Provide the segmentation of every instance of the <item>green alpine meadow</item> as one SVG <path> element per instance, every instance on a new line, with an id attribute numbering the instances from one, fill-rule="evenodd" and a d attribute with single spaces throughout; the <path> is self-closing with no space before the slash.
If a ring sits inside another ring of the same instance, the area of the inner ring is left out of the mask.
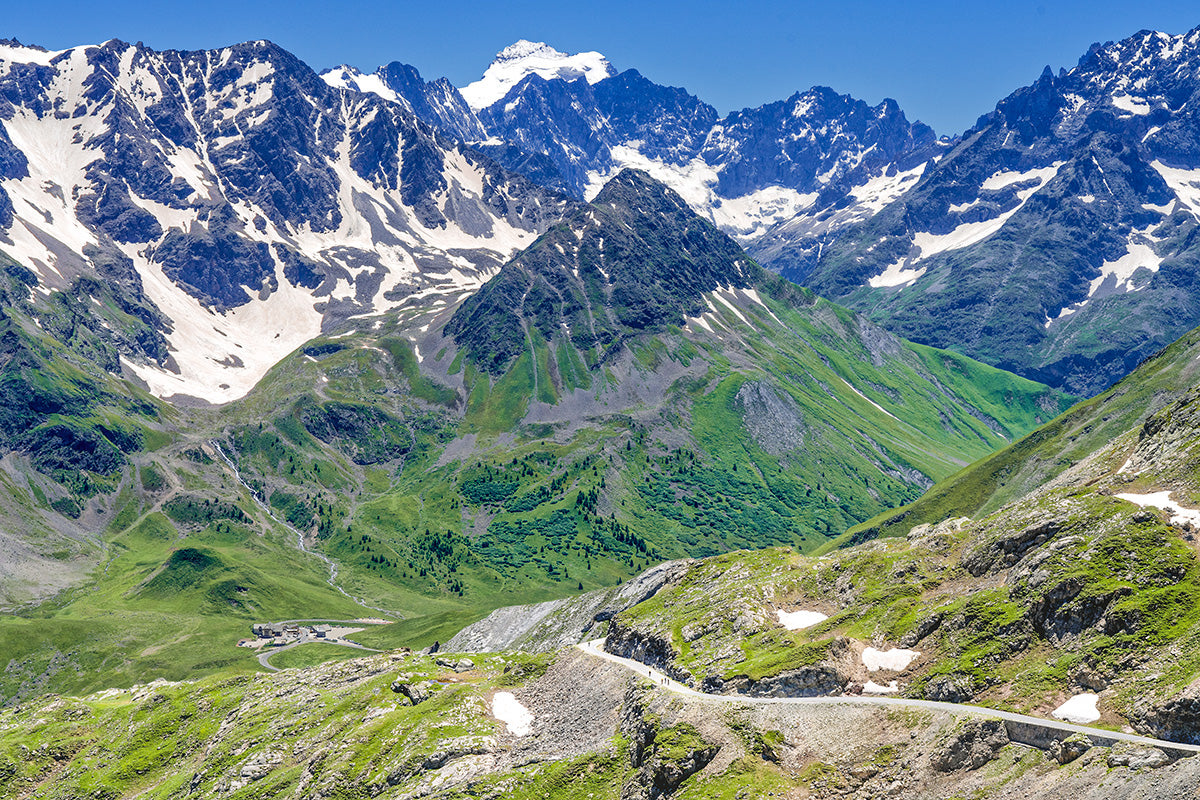
<path id="1" fill-rule="evenodd" d="M 369 4 L 353 12 L 298 2 L 283 25 L 270 9 L 217 3 L 160 14 L 119 1 L 68 10 L 53 0 L 36 14 L 15 7 L 0 42 L 0 800 L 537 800 L 1188 798 L 1200 796 L 1200 378 L 1200 137 L 1200 34 L 1141 30 L 1022 85 L 1009 73 L 1034 28 L 1063 42 L 1138 20 L 1163 25 L 1157 9 L 1073 9 L 1073 4 L 938 16 L 926 8 L 699 9 L 680 5 L 504 8 Z M 740 110 L 720 80 L 770 94 L 797 72 L 826 73 L 883 100 L 869 102 L 822 84 Z M 503 47 L 485 69 L 429 79 L 401 60 L 362 70 L 380 48 L 447 65 L 480 44 Z M 1016 87 L 968 126 L 955 94 L 965 77 Z M 502 45 L 513 26 L 644 58 L 645 75 L 596 51 L 565 52 L 529 38 Z M 939 132 L 915 117 L 926 61 L 937 68 Z M 725 109 L 659 80 L 697 68 L 697 58 L 720 65 L 695 76 Z M 874 84 L 846 71 L 873 58 L 892 66 Z"/>

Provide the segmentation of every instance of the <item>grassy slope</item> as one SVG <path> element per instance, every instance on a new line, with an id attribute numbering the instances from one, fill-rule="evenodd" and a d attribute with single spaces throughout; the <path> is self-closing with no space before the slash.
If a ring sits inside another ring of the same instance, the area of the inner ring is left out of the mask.
<path id="1" fill-rule="evenodd" d="M 138 692 L 65 700 L 42 717 L 28 714 L 32 707 L 0 712 L 0 797 L 20 796 L 35 785 L 44 798 L 139 796 L 149 798 L 171 798 L 198 791 L 202 796 L 226 796 L 217 788 L 222 778 L 252 757 L 287 750 L 286 763 L 234 797 L 272 797 L 292 793 L 303 776 L 292 755 L 320 740 L 328 749 L 315 771 L 328 796 L 359 797 L 363 785 L 376 783 L 392 792 L 386 776 L 410 789 L 422 780 L 421 762 L 448 746 L 479 745 L 495 734 L 498 723 L 487 714 L 485 700 L 492 689 L 513 685 L 503 670 L 521 658 L 483 661 L 480 671 L 446 686 L 434 684 L 435 696 L 415 708 L 399 702 L 389 686 L 396 672 L 385 656 L 381 666 L 360 662 L 328 665 L 313 673 L 292 671 L 269 677 L 228 676 L 179 685 L 151 686 Z M 400 665 L 414 681 L 448 677 L 428 658 L 413 658 Z M 545 659 L 531 661 L 529 674 L 535 677 L 545 670 Z M 48 746 L 35 754 L 21 748 L 42 744 Z M 194 785 L 188 786 L 202 761 L 204 765 Z"/>
<path id="2" fill-rule="evenodd" d="M 1156 515 L 1142 516 L 1136 507 L 1089 489 L 1066 489 L 1020 502 L 955 532 L 951 527 L 911 542 L 895 539 L 868 543 L 816 559 L 785 548 L 731 554 L 699 562 L 679 584 L 621 615 L 620 624 L 668 642 L 676 665 L 693 676 L 757 680 L 826 662 L 840 652 L 835 645 L 847 641 L 888 649 L 904 642 L 922 653 L 915 666 L 898 677 L 905 696 L 944 699 L 935 688 L 948 680 L 962 700 L 1025 713 L 1047 713 L 1077 691 L 1080 672 L 1099 676 L 1110 689 L 1101 701 L 1102 724 L 1121 726 L 1136 718 L 1143 704 L 1177 694 L 1190 684 L 1200 663 L 1200 569 L 1192 545 Z M 1009 572 L 1002 566 L 973 575 L 968 565 L 989 547 L 1049 519 L 1063 520 L 1042 553 L 1026 557 L 1038 567 Z M 830 618 L 807 630 L 786 631 L 777 624 L 774 609 L 822 609 Z M 854 680 L 881 679 L 858 666 L 842 676 Z"/>
<path id="3" fill-rule="evenodd" d="M 95 581 L 39 607 L 5 618 L 0 626 L 2 649 L 17 665 L 0 676 L 0 690 L 7 696 L 27 697 L 48 689 L 78 692 L 160 678 L 176 680 L 228 669 L 257 670 L 254 652 L 235 646 L 239 639 L 250 635 L 250 624 L 257 620 L 296 618 L 311 615 L 326 618 L 357 618 L 364 610 L 334 593 L 324 582 L 325 569 L 273 535 L 265 536 L 245 526 L 221 523 L 181 535 L 165 516 L 153 512 L 111 539 L 109 559 Z"/>
<path id="4" fill-rule="evenodd" d="M 276 515 L 308 531 L 340 565 L 339 584 L 354 594 L 398 613 L 404 621 L 366 635 L 364 644 L 426 646 L 500 605 L 549 599 L 617 583 L 661 559 L 783 544 L 812 550 L 853 524 L 920 491 L 896 466 L 938 478 L 1005 441 L 1030 427 L 1060 401 L 1046 390 L 957 356 L 890 340 L 867 341 L 852 313 L 821 301 L 798 305 L 767 298 L 765 307 L 747 301 L 709 316 L 714 336 L 678 329 L 629 341 L 629 358 L 587 371 L 588 356 L 563 341 L 539 343 L 494 382 L 444 342 L 432 352 L 416 331 L 435 320 L 429 312 L 386 321 L 379 330 L 321 342 L 282 361 L 245 400 L 217 410 L 179 412 L 173 437 L 150 431 L 130 467 L 112 477 L 108 561 L 87 587 L 3 621 L 0 638 L 21 667 L 3 676 L 0 693 L 7 697 L 56 690 L 83 691 L 158 677 L 173 679 L 227 669 L 257 669 L 252 653 L 234 646 L 255 619 L 375 616 L 330 589 L 321 563 L 295 551 L 291 533 L 265 517 L 219 461 L 198 451 L 197 444 L 215 436 Z M 770 455 L 745 434 L 737 392 L 746 381 L 766 382 L 793 403 L 807 426 L 804 451 Z M 535 385 L 541 399 L 588 397 L 585 424 L 574 426 L 527 417 Z M 314 412 L 353 413 L 362 427 L 311 430 Z M 669 385 L 632 402 L 620 393 L 624 387 L 661 385 L 661 375 L 676 376 Z"/>
<path id="5" fill-rule="evenodd" d="M 415 615 L 446 613 L 452 606 L 473 613 L 515 600 L 534 601 L 613 584 L 660 559 L 784 543 L 810 548 L 890 503 L 915 496 L 919 487 L 879 468 L 885 460 L 938 478 L 1005 441 L 949 395 L 967 401 L 1009 437 L 1027 429 L 1058 401 L 1043 388 L 951 354 L 890 342 L 896 352 L 878 357 L 859 336 L 856 317 L 826 302 L 799 309 L 770 299 L 766 308 L 748 302 L 741 311 L 754 325 L 724 312 L 720 338 L 675 331 L 631 340 L 626 374 L 618 364 L 591 371 L 588 424 L 571 429 L 559 424 L 522 424 L 535 388 L 561 396 L 582 383 L 579 367 L 585 359 L 565 341 L 537 345 L 494 381 L 456 356 L 450 344 L 439 360 L 447 375 L 425 363 L 427 383 L 459 387 L 463 411 L 402 395 L 381 405 L 404 419 L 415 437 L 401 469 L 356 466 L 306 433 L 287 410 L 302 387 L 321 386 L 322 397 L 358 403 L 411 379 L 411 349 L 402 337 L 407 327 L 337 339 L 343 349 L 314 362 L 299 355 L 279 366 L 231 416 L 272 407 L 264 431 L 234 439 L 243 469 L 259 473 L 264 483 L 288 482 L 288 493 L 309 497 L 318 516 L 332 520 L 323 546 L 344 565 L 348 588 Z M 804 454 L 771 456 L 745 435 L 736 394 L 746 381 L 769 381 L 792 400 L 811 430 Z M 652 384 L 660 374 L 684 375 L 657 401 L 633 405 L 609 391 L 623 384 Z M 457 457 L 443 457 L 447 444 L 473 435 L 473 447 Z M 327 462 L 339 481 L 319 478 L 317 462 Z M 381 359 L 381 348 L 402 358 Z M 447 399 L 430 388 L 425 397 Z"/>
<path id="6" fill-rule="evenodd" d="M 1171 514 L 1138 507 L 1113 495 L 1171 490 L 1173 501 L 1185 509 L 1200 506 L 1200 392 L 1189 386 L 1197 337 L 1195 332 L 1137 371 L 1110 394 L 1077 408 L 1025 442 L 1063 448 L 1073 444 L 1078 462 L 1069 468 L 1043 456 L 1020 462 L 1021 445 L 1002 452 L 1015 475 L 1057 475 L 1057 480 L 972 520 L 925 517 L 937 523 L 813 558 L 786 548 L 731 554 L 697 563 L 680 583 L 618 617 L 617 626 L 664 644 L 679 669 L 696 677 L 754 680 L 813 665 L 843 669 L 840 681 L 869 679 L 847 642 L 880 647 L 911 646 L 922 654 L 913 667 L 898 676 L 904 694 L 931 699 L 966 699 L 1017 711 L 1045 713 L 1074 693 L 1101 688 L 1101 725 L 1135 725 L 1139 730 L 1172 737 L 1193 736 L 1170 708 L 1157 717 L 1149 711 L 1183 692 L 1195 692 L 1200 659 L 1200 563 L 1191 527 L 1171 522 Z M 807 630 L 789 632 L 777 625 L 775 610 L 820 610 L 830 618 Z M 948 492 L 947 518 L 973 506 Z"/>
<path id="7" fill-rule="evenodd" d="M 1200 343 L 1200 329 L 1194 330 L 1142 364 L 1136 371 L 1103 394 L 1078 404 L 1067 412 L 1012 445 L 973 464 L 934 486 L 914 503 L 884 513 L 850 530 L 846 539 L 860 541 L 880 536 L 902 535 L 915 525 L 960 516 L 974 516 L 992 511 L 1046 482 L 1139 424 L 1192 386 L 1200 366 L 1197 362 L 1197 347 Z"/>

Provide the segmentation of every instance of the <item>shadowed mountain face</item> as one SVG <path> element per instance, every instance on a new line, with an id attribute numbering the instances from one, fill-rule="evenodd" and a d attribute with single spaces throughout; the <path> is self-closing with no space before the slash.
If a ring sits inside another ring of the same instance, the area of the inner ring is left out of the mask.
<path id="1" fill-rule="evenodd" d="M 1195 235 L 1200 202 L 1193 184 L 1200 175 L 1200 149 L 1195 108 L 1200 86 L 1192 67 L 1200 56 L 1200 29 L 1178 37 L 1144 31 L 1120 43 L 1094 46 L 1073 70 L 1043 74 L 1036 83 L 1016 91 L 985 116 L 898 201 L 827 243 L 819 260 L 781 256 L 773 261 L 788 276 L 861 309 L 898 334 L 935 345 L 952 346 L 988 362 L 1086 396 L 1104 388 L 1200 321 L 1196 294 L 1200 264 Z"/>
<path id="2" fill-rule="evenodd" d="M 462 306 L 446 328 L 476 360 L 501 369 L 526 348 L 529 327 L 549 342 L 563 331 L 578 350 L 595 352 L 595 361 L 603 363 L 609 350 L 633 333 L 661 331 L 667 326 L 681 326 L 707 310 L 705 294 L 719 288 L 749 287 L 760 271 L 731 239 L 691 211 L 676 193 L 636 170 L 625 170 L 610 182 L 590 205 L 574 214 L 501 269 L 501 273 Z"/>

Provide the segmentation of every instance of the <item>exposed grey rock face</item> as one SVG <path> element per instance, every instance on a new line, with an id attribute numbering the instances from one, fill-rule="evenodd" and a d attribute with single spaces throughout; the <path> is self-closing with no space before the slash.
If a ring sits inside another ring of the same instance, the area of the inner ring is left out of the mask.
<path id="1" fill-rule="evenodd" d="M 976 720 L 967 721 L 941 748 L 932 752 L 930 758 L 932 767 L 939 772 L 949 772 L 962 769 L 971 770 L 978 769 L 996 757 L 996 752 L 1009 743 L 1008 733 L 1003 722 L 999 720 Z"/>
<path id="2" fill-rule="evenodd" d="M 1107 758 L 1107 762 L 1110 767 L 1128 767 L 1132 769 L 1145 768 L 1155 769 L 1166 765 L 1172 760 L 1161 750 L 1153 747 L 1131 745 L 1123 743 L 1113 747 Z"/>
<path id="3" fill-rule="evenodd" d="M 1051 519 L 1041 522 L 1014 533 L 997 538 L 969 555 L 963 562 L 967 570 L 974 576 L 979 576 L 989 572 L 998 572 L 1014 565 L 1028 552 L 1044 544 L 1056 535 L 1064 526 L 1063 521 Z"/>
<path id="4" fill-rule="evenodd" d="M 1135 704 L 1134 711 L 1134 724 L 1137 729 L 1153 736 L 1173 741 L 1192 743 L 1200 743 L 1200 682 L 1194 682 L 1178 695 L 1157 705 Z"/>
<path id="5" fill-rule="evenodd" d="M 805 444 L 805 430 L 803 416 L 795 400 L 785 394 L 781 394 L 773 387 L 764 381 L 751 381 L 743 384 L 735 397 L 735 402 L 742 414 L 743 422 L 754 441 L 766 452 L 779 457 L 800 450 Z"/>
<path id="6" fill-rule="evenodd" d="M 809 667 L 785 671 L 757 682 L 740 677 L 729 681 L 713 676 L 700 683 L 702 690 L 746 694 L 757 697 L 812 697 L 839 694 L 852 677 L 835 662 L 825 662 Z"/>
<path id="7" fill-rule="evenodd" d="M 927 683 L 924 694 L 925 699 L 933 701 L 959 703 L 969 700 L 973 696 L 972 681 L 970 675 L 944 675 L 934 677 Z"/>
<path id="8" fill-rule="evenodd" d="M 432 697 L 433 684 L 428 681 L 413 682 L 398 679 L 391 684 L 392 691 L 403 696 L 408 699 L 411 705 L 416 706 Z"/>
<path id="9" fill-rule="evenodd" d="M 503 607 L 492 612 L 488 617 L 461 630 L 445 644 L 445 650 L 452 652 L 491 652 L 503 650 L 520 650 L 530 652 L 550 652 L 582 642 L 602 623 L 624 610 L 651 597 L 670 581 L 684 574 L 688 561 L 674 561 L 657 565 L 613 589 L 592 591 L 577 597 L 531 605 Z"/>
<path id="10" fill-rule="evenodd" d="M 642 663 L 655 669 L 686 685 L 691 685 L 696 682 L 692 676 L 675 665 L 676 654 L 671 642 L 664 637 L 621 625 L 619 619 L 613 619 L 610 624 L 604 647 L 607 652 Z"/>
<path id="11" fill-rule="evenodd" d="M 637 772 L 622 787 L 621 800 L 653 800 L 671 795 L 685 780 L 708 765 L 720 751 L 720 746 L 704 741 L 692 725 L 684 723 L 675 729 L 661 730 L 659 722 L 648 713 L 647 697 L 644 691 L 632 686 L 626 695 L 621 722 L 621 732 L 630 739 L 630 764 Z"/>

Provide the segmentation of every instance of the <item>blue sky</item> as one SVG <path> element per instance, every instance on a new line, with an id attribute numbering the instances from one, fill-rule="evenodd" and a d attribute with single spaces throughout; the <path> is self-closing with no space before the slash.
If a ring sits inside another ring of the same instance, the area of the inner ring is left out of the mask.
<path id="1" fill-rule="evenodd" d="M 162 49 L 211 48 L 249 39 L 269 38 L 292 51 L 318 70 L 346 62 L 369 71 L 394 59 L 415 65 L 427 79 L 444 75 L 460 86 L 477 78 L 497 51 L 519 38 L 545 41 L 564 51 L 599 50 L 619 69 L 634 67 L 656 82 L 685 87 L 723 112 L 770 102 L 819 83 L 874 103 L 887 96 L 896 99 L 911 119 L 921 119 L 941 133 L 960 133 L 1010 91 L 1035 80 L 1044 65 L 1072 67 L 1092 42 L 1122 39 L 1145 27 L 1180 34 L 1200 25 L 1200 6 L 1195 2 L 1041 0 L 904 2 L 872 0 L 761 2 L 578 0 L 471 3 L 457 0 L 278 2 L 190 2 L 18 2 L 1 0 L 0 35 L 57 49 L 116 37 Z"/>

